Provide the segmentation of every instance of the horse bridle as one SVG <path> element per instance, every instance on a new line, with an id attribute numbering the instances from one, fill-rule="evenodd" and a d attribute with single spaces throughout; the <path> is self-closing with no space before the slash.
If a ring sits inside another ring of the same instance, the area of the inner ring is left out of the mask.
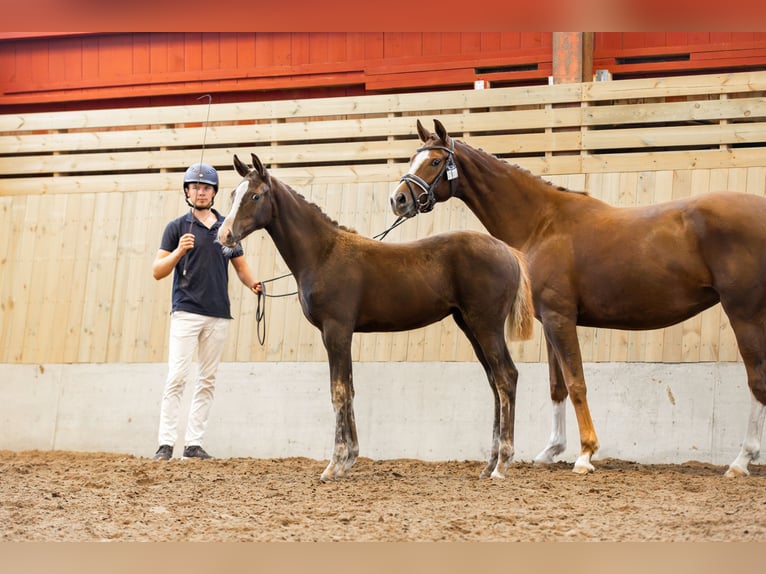
<path id="1" fill-rule="evenodd" d="M 425 146 L 417 149 L 416 152 L 435 150 L 442 150 L 448 152 L 449 155 L 440 172 L 430 184 L 418 176 L 410 173 L 406 173 L 401 177 L 400 182 L 406 184 L 414 203 L 417 207 L 419 213 L 426 213 L 432 210 L 436 202 L 434 190 L 446 173 L 450 188 L 450 194 L 453 194 L 453 180 L 458 178 L 457 168 L 454 159 L 454 140 L 450 140 L 450 147 L 442 146 Z M 422 191 L 416 194 L 413 184 L 420 188 Z"/>

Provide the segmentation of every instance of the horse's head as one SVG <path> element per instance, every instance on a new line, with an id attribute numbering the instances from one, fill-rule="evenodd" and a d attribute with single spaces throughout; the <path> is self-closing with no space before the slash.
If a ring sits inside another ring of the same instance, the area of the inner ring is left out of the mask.
<path id="1" fill-rule="evenodd" d="M 436 118 L 434 122 L 436 133 L 431 133 L 417 120 L 417 132 L 423 144 L 411 158 L 409 170 L 402 178 L 389 197 L 392 210 L 398 216 L 411 217 L 420 212 L 429 212 L 437 202 L 445 201 L 454 194 L 454 181 L 458 176 L 457 169 L 454 159 L 454 142 L 442 124 Z"/>
<path id="2" fill-rule="evenodd" d="M 255 230 L 263 228 L 269 224 L 272 218 L 272 206 L 270 188 L 270 175 L 259 159 L 255 154 L 251 154 L 253 164 L 249 167 L 234 154 L 234 167 L 243 178 L 242 182 L 231 192 L 232 204 L 230 210 L 218 232 L 218 241 L 226 247 L 234 247 L 240 241 Z"/>

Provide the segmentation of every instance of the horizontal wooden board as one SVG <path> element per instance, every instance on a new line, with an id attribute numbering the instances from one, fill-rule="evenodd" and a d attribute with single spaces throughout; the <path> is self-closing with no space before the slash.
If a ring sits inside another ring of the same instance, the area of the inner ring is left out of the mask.
<path id="1" fill-rule="evenodd" d="M 332 218 L 371 238 L 394 221 L 387 200 L 420 143 L 414 125 L 419 118 L 430 130 L 438 117 L 454 136 L 570 189 L 583 190 L 614 205 L 643 205 L 710 191 L 741 191 L 766 196 L 766 117 L 764 89 L 766 72 L 655 80 L 635 80 L 551 86 L 265 103 L 213 105 L 207 134 L 202 122 L 208 106 L 51 114 L 47 119 L 33 115 L 0 118 L 0 206 L 9 224 L 0 234 L 0 360 L 7 362 L 159 362 L 166 358 L 170 284 L 151 278 L 151 266 L 165 223 L 186 210 L 181 191 L 182 171 L 200 157 L 220 168 L 221 191 L 216 205 L 224 212 L 228 207 L 228 192 L 240 179 L 231 166 L 234 152 L 248 160 L 252 151 L 271 166 L 271 172 L 321 207 Z M 638 333 L 579 329 L 584 361 L 739 361 L 735 339 L 719 306 L 672 328 Z M 234 317 L 224 361 L 325 361 L 319 332 L 304 320 L 296 297 L 268 301 L 268 343 L 260 347 L 254 332 L 256 300 L 232 276 L 231 294 Z M 394 334 L 380 333 L 354 338 L 354 361 L 474 361 L 471 346 L 450 320 L 424 329 Z M 395 229 L 385 241 L 404 241 L 451 229 L 483 229 L 463 203 L 451 200 Z M 244 241 L 246 256 L 258 278 L 282 276 L 287 269 L 266 233 L 258 231 Z M 515 361 L 545 361 L 547 352 L 538 323 L 532 340 L 511 344 Z M 286 293 L 295 286 L 288 277 L 274 287 L 273 293 Z"/>

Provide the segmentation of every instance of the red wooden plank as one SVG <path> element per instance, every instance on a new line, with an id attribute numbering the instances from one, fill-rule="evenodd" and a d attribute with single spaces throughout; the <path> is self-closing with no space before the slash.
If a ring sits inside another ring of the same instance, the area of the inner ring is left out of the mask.
<path id="1" fill-rule="evenodd" d="M 190 73 L 198 72 L 203 69 L 202 62 L 202 33 L 184 33 L 183 68 L 185 72 Z"/>
<path id="2" fill-rule="evenodd" d="M 644 34 L 645 46 L 648 47 L 654 47 L 667 46 L 667 36 L 665 32 L 648 32 Z"/>
<path id="3" fill-rule="evenodd" d="M 149 73 L 164 73 L 169 71 L 168 40 L 168 33 L 149 34 L 149 58 L 150 62 Z"/>
<path id="4" fill-rule="evenodd" d="M 99 44 L 99 77 L 106 83 L 117 77 L 129 75 L 133 74 L 133 52 L 132 39 L 129 34 L 121 34 L 101 37 Z"/>
<path id="5" fill-rule="evenodd" d="M 425 32 L 422 36 L 422 55 L 426 56 L 437 55 L 443 53 L 443 34 L 439 32 Z"/>
<path id="6" fill-rule="evenodd" d="M 755 58 L 759 57 L 763 59 L 764 64 L 766 64 L 766 46 L 760 48 L 733 50 L 724 50 L 705 52 L 695 52 L 691 54 L 691 60 L 711 60 L 716 59 L 720 60 L 725 59 L 748 58 Z"/>
<path id="7" fill-rule="evenodd" d="M 185 56 L 187 40 L 186 34 L 182 33 L 174 33 L 169 35 L 169 46 L 168 59 L 169 71 L 172 72 L 185 73 L 186 69 L 186 56 Z"/>
<path id="8" fill-rule="evenodd" d="M 327 47 L 328 51 L 327 55 L 329 62 L 342 62 L 351 61 L 352 59 L 348 52 L 348 33 L 329 32 L 327 33 L 328 43 Z"/>
<path id="9" fill-rule="evenodd" d="M 497 32 L 486 32 L 481 34 L 481 51 L 484 52 L 490 51 L 489 52 L 499 51 L 501 48 L 501 33 Z"/>
<path id="10" fill-rule="evenodd" d="M 370 33 L 365 35 L 365 59 L 378 59 L 384 57 L 384 33 Z"/>
<path id="11" fill-rule="evenodd" d="M 288 35 L 275 35 L 273 39 L 274 43 L 274 60 L 273 64 L 290 64 L 293 66 L 308 63 L 310 58 L 310 40 L 309 33 L 296 32 Z M 289 38 L 289 44 L 285 43 Z"/>
<path id="12" fill-rule="evenodd" d="M 274 53 L 274 39 L 272 34 L 264 33 L 256 33 L 255 38 L 255 66 L 258 68 L 271 66 L 275 64 Z M 288 42 L 288 51 L 289 49 L 289 34 L 283 33 L 277 35 L 282 37 L 282 41 L 287 40 Z"/>
<path id="13" fill-rule="evenodd" d="M 326 63 L 330 61 L 329 56 L 329 41 L 327 33 L 316 32 L 308 35 L 309 53 L 307 62 L 311 64 L 322 63 Z"/>
<path id="14" fill-rule="evenodd" d="M 234 36 L 236 36 L 237 66 L 243 69 L 255 68 L 255 33 L 239 33 Z"/>
<path id="15" fill-rule="evenodd" d="M 17 71 L 16 69 L 17 61 L 15 45 L 9 44 L 0 44 L 0 94 L 4 93 L 10 85 L 16 81 L 16 77 Z"/>
<path id="16" fill-rule="evenodd" d="M 219 34 L 219 68 L 224 69 L 233 69 L 238 67 L 238 58 L 237 35 L 234 33 L 224 32 Z"/>
<path id="17" fill-rule="evenodd" d="M 594 52 L 597 53 L 601 51 L 610 53 L 614 51 L 622 48 L 622 38 L 620 33 L 608 32 L 602 33 L 598 32 L 594 34 Z"/>
<path id="18" fill-rule="evenodd" d="M 214 33 L 206 32 L 201 34 L 200 41 L 200 70 L 213 70 L 221 68 L 220 43 L 220 33 Z"/>
<path id="19" fill-rule="evenodd" d="M 29 81 L 33 83 L 43 83 L 49 81 L 49 42 L 44 40 L 40 40 L 31 43 L 27 46 L 27 50 L 30 56 L 29 65 Z"/>
<path id="20" fill-rule="evenodd" d="M 467 86 L 472 85 L 475 79 L 475 74 L 473 68 L 461 68 L 457 69 L 383 74 L 365 76 L 365 85 L 368 90 L 375 91 L 382 91 L 394 89 L 413 88 L 419 88 L 433 86 Z"/>
<path id="21" fill-rule="evenodd" d="M 644 32 L 627 32 L 622 34 L 622 45 L 621 43 L 623 49 L 640 49 L 646 47 L 645 34 Z"/>
<path id="22" fill-rule="evenodd" d="M 518 32 L 505 32 L 501 34 L 500 43 L 500 50 L 511 50 L 518 49 L 522 47 L 522 38 L 527 39 L 522 33 Z"/>
<path id="23" fill-rule="evenodd" d="M 361 61 L 365 59 L 366 45 L 366 39 L 368 35 L 360 32 L 350 32 L 346 34 L 346 46 L 347 56 L 349 61 Z"/>
<path id="24" fill-rule="evenodd" d="M 151 53 L 150 49 L 151 35 L 147 33 L 135 33 L 133 36 L 133 73 L 138 74 L 148 74 L 151 70 Z"/>
<path id="25" fill-rule="evenodd" d="M 83 79 L 93 78 L 97 78 L 99 74 L 100 56 L 100 37 L 85 37 L 82 41 L 82 69 Z"/>
<path id="26" fill-rule="evenodd" d="M 57 66 L 63 66 L 63 72 L 58 75 L 66 80 L 81 80 L 83 76 L 82 59 L 82 39 L 75 37 L 69 37 L 57 42 L 57 46 L 51 48 L 51 79 L 55 78 L 54 71 Z"/>
<path id="27" fill-rule="evenodd" d="M 689 38 L 687 32 L 667 32 L 666 35 L 667 46 L 684 46 L 689 44 Z"/>
<path id="28" fill-rule="evenodd" d="M 460 54 L 475 54 L 481 52 L 481 33 L 462 32 L 461 35 Z"/>
<path id="29" fill-rule="evenodd" d="M 690 32 L 688 36 L 689 45 L 702 44 L 710 44 L 710 32 Z"/>
<path id="30" fill-rule="evenodd" d="M 440 54 L 444 56 L 461 54 L 461 34 L 458 32 L 445 32 L 441 34 L 442 36 L 442 49 Z"/>
<path id="31" fill-rule="evenodd" d="M 384 58 L 395 58 L 422 55 L 422 43 L 420 37 L 415 37 L 411 34 L 402 32 L 386 32 L 384 35 Z"/>

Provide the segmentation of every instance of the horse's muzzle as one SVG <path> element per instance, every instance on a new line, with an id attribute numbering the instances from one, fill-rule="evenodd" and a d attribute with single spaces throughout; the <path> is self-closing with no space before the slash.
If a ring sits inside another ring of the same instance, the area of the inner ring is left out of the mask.
<path id="1" fill-rule="evenodd" d="M 223 246 L 231 248 L 236 247 L 239 241 L 239 238 L 235 237 L 230 228 L 224 227 L 220 227 L 218 234 L 218 242 L 222 244 Z"/>
<path id="2" fill-rule="evenodd" d="M 390 205 L 392 210 L 395 215 L 408 218 L 417 215 L 418 211 L 417 204 L 411 200 L 410 194 L 396 189 L 390 196 Z"/>

